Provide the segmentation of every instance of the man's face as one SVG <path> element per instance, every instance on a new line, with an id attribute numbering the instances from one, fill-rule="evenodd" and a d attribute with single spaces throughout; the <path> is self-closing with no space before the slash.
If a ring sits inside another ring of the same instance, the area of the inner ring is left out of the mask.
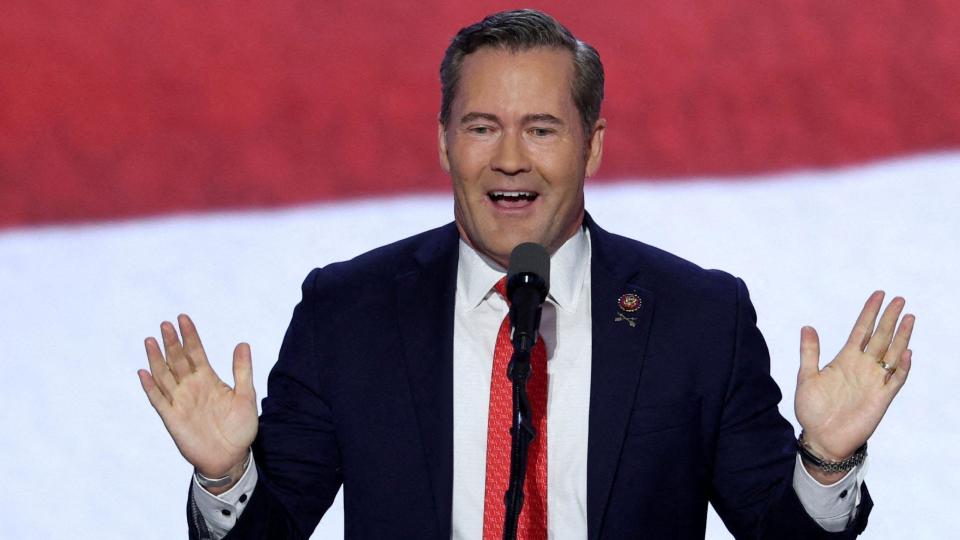
<path id="1" fill-rule="evenodd" d="M 550 48 L 538 48 L 515 53 L 497 48 L 482 48 L 464 58 L 459 83 L 447 125 L 439 128 L 440 163 L 452 178 L 455 206 L 455 219 L 462 238 L 479 251 L 506 267 L 513 247 L 524 242 L 539 242 L 552 254 L 577 231 L 582 222 L 584 210 L 583 179 L 597 171 L 601 158 L 604 120 L 598 121 L 588 144 L 571 91 L 573 60 L 570 51 Z"/>

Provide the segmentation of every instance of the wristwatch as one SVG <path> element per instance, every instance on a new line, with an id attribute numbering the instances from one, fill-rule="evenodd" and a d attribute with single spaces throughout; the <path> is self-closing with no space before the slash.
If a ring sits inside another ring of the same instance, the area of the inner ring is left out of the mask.
<path id="1" fill-rule="evenodd" d="M 854 452 L 854 454 L 840 461 L 834 461 L 826 460 L 812 452 L 804 439 L 804 433 L 802 430 L 797 443 L 798 451 L 802 460 L 806 463 L 826 473 L 831 473 L 846 472 L 862 464 L 867 456 L 867 444 L 866 442 Z"/>

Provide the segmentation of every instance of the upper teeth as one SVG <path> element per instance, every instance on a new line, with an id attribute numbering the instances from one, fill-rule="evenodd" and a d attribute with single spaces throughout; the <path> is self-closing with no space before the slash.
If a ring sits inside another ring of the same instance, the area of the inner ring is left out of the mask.
<path id="1" fill-rule="evenodd" d="M 535 196 L 533 192 L 513 191 L 494 191 L 490 194 L 495 197 L 520 197 L 524 196 L 529 197 Z"/>

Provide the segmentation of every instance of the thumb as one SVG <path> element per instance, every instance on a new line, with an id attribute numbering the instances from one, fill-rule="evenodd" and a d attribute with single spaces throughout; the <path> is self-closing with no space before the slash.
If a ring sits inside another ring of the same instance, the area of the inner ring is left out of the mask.
<path id="1" fill-rule="evenodd" d="M 804 380 L 819 373 L 819 367 L 820 347 L 818 334 L 814 328 L 810 326 L 805 326 L 801 329 L 800 352 L 800 365 L 798 375 L 798 384 Z"/>
<path id="2" fill-rule="evenodd" d="M 253 384 L 252 369 L 252 357 L 249 344 L 245 343 L 239 343 L 235 348 L 233 356 L 233 372 L 235 385 L 234 389 L 236 393 L 255 400 L 255 392 Z"/>

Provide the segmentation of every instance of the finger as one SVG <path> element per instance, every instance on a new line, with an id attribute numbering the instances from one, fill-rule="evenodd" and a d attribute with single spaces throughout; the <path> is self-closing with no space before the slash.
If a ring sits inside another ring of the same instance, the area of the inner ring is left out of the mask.
<path id="1" fill-rule="evenodd" d="M 801 330 L 800 357 L 800 366 L 798 374 L 798 383 L 810 377 L 815 376 L 819 373 L 819 369 L 820 347 L 818 335 L 815 329 L 809 326 L 804 326 Z"/>
<path id="2" fill-rule="evenodd" d="M 880 319 L 876 329 L 865 348 L 865 352 L 873 358 L 878 359 L 882 358 L 890 346 L 891 340 L 897 325 L 897 321 L 906 303 L 902 297 L 896 297 L 889 303 Z"/>
<path id="3" fill-rule="evenodd" d="M 234 390 L 238 396 L 242 396 L 246 398 L 255 399 L 255 392 L 253 384 L 252 365 L 252 356 L 249 344 L 245 343 L 239 343 L 235 348 L 233 358 L 233 371 L 235 386 Z"/>
<path id="4" fill-rule="evenodd" d="M 187 361 L 178 335 L 176 330 L 170 322 L 164 321 L 161 325 L 161 333 L 166 354 L 166 362 L 169 369 L 178 383 L 193 370 Z"/>
<path id="5" fill-rule="evenodd" d="M 145 370 L 142 369 L 138 371 L 138 376 L 142 387 L 149 401 L 156 411 L 162 416 L 166 413 L 167 408 L 170 406 L 170 402 L 155 383 L 152 376 Z"/>
<path id="6" fill-rule="evenodd" d="M 900 322 L 896 331 L 889 349 L 884 353 L 884 361 L 893 366 L 897 366 L 903 354 L 908 348 L 915 322 L 915 316 L 911 314 L 906 314 Z"/>
<path id="7" fill-rule="evenodd" d="M 152 376 L 151 378 L 168 400 L 172 399 L 172 392 L 176 387 L 177 383 L 164 360 L 163 354 L 160 350 L 159 345 L 155 338 L 149 337 L 144 342 L 149 365 Z"/>
<path id="8" fill-rule="evenodd" d="M 873 333 L 875 322 L 881 306 L 884 295 L 883 290 L 878 290 L 871 294 L 867 300 L 852 330 L 847 342 L 846 346 L 856 346 L 861 352 L 865 348 L 870 337 Z"/>
<path id="9" fill-rule="evenodd" d="M 181 336 L 183 340 L 183 346 L 186 358 L 193 370 L 209 367 L 209 365 L 203 346 L 196 328 L 189 316 L 185 314 L 178 315 L 178 322 Z"/>
<path id="10" fill-rule="evenodd" d="M 908 349 L 901 354 L 895 370 L 891 373 L 885 382 L 886 385 L 890 387 L 894 395 L 899 391 L 906 381 L 912 366 L 912 350 Z"/>

